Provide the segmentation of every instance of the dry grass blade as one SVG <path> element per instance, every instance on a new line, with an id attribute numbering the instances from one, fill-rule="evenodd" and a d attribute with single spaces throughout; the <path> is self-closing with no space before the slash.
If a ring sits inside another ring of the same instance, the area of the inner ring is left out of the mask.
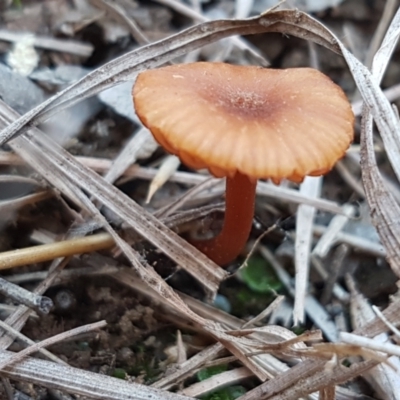
<path id="1" fill-rule="evenodd" d="M 376 228 L 387 253 L 387 258 L 394 272 L 400 277 L 400 226 L 395 222 L 400 214 L 400 207 L 386 187 L 376 164 L 373 142 L 372 117 L 373 117 L 382 136 L 389 159 L 398 178 L 400 177 L 400 134 L 399 121 L 390 104 L 377 84 L 382 78 L 385 69 L 400 33 L 400 9 L 394 18 L 381 47 L 374 59 L 372 74 L 339 43 L 343 53 L 366 105 L 363 111 L 361 134 L 361 157 L 362 177 L 366 195 L 371 211 L 372 222 Z"/>
<path id="2" fill-rule="evenodd" d="M 336 41 L 321 24 L 307 15 L 296 10 L 285 10 L 266 13 L 259 17 L 243 20 L 224 20 L 207 22 L 193 27 L 162 40 L 130 52 L 106 64 L 90 73 L 80 80 L 36 107 L 12 123 L 0 133 L 0 144 L 3 144 L 16 135 L 20 134 L 56 113 L 80 101 L 101 91 L 124 81 L 133 80 L 135 74 L 145 69 L 153 68 L 204 45 L 226 37 L 238 34 L 251 34 L 267 32 L 282 32 L 313 41 L 337 52 L 339 51 Z"/>
<path id="3" fill-rule="evenodd" d="M 71 367 L 64 366 L 38 359 L 27 358 L 12 367 L 8 367 L 1 371 L 0 375 L 16 380 L 28 382 L 53 389 L 58 389 L 68 393 L 79 395 L 94 399 L 103 400 L 157 400 L 161 399 L 170 400 L 191 400 L 189 397 L 163 391 L 142 385 L 125 381 L 107 376 Z M 7 351 L 0 352 L 0 363 L 5 363 L 15 354 Z"/>
<path id="4" fill-rule="evenodd" d="M 312 233 L 314 221 L 315 208 L 300 204 L 296 217 L 295 261 L 295 267 L 296 271 L 295 280 L 295 300 L 293 316 L 295 325 L 304 321 L 304 307 L 307 290 L 310 256 L 312 241 L 313 237 Z M 322 185 L 322 177 L 306 177 L 300 188 L 300 192 L 314 198 L 320 196 Z"/>

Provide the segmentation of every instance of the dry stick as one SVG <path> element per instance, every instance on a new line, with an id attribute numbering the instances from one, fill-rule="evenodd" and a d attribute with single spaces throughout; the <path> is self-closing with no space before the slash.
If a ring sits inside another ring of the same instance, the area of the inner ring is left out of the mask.
<path id="1" fill-rule="evenodd" d="M 7 269 L 19 266 L 47 261 L 62 257 L 91 252 L 112 247 L 114 245 L 114 241 L 110 235 L 105 233 L 79 238 L 62 241 L 54 243 L 41 245 L 0 253 L 0 270 Z"/>
<path id="2" fill-rule="evenodd" d="M 52 300 L 48 297 L 39 295 L 35 293 L 31 292 L 0 277 L 0 293 L 10 298 L 19 303 L 26 305 L 27 307 L 35 309 L 41 312 L 41 313 L 48 314 L 50 310 L 53 306 Z"/>
<path id="3" fill-rule="evenodd" d="M 6 367 L 21 360 L 25 357 L 37 351 L 42 348 L 50 346 L 58 342 L 68 339 L 68 338 L 96 330 L 104 327 L 107 325 L 106 321 L 100 321 L 98 322 L 78 327 L 51 337 L 47 339 L 40 342 L 34 344 L 16 354 L 4 361 L 0 363 L 0 371 Z"/>
<path id="4" fill-rule="evenodd" d="M 18 339 L 23 342 L 30 346 L 37 344 L 32 340 L 13 328 L 9 325 L 1 320 L 0 321 L 0 328 L 7 332 L 8 335 Z M 61 359 L 49 352 L 48 350 L 44 349 L 38 349 L 39 354 L 40 353 L 49 359 L 57 363 L 64 365 L 69 365 Z"/>

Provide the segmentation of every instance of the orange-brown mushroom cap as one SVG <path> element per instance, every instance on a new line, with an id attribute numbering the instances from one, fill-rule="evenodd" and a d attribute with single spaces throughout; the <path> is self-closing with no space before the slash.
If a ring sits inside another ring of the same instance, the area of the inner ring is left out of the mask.
<path id="1" fill-rule="evenodd" d="M 251 66 L 237 66 L 221 63 L 198 62 L 198 63 L 174 65 L 144 72 L 139 75 L 133 90 L 133 95 L 136 111 L 143 124 L 150 129 L 157 141 L 169 152 L 178 156 L 184 163 L 193 168 L 208 168 L 216 177 L 233 176 L 238 171 L 254 179 L 270 178 L 277 182 L 284 178 L 299 182 L 307 175 L 321 175 L 329 171 L 344 154 L 352 141 L 354 117 L 350 104 L 341 88 L 319 71 L 308 68 L 297 68 L 282 70 L 267 69 Z"/>

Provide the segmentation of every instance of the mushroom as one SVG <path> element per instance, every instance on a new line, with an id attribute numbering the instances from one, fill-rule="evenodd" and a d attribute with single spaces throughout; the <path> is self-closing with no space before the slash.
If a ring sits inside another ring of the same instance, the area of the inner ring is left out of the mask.
<path id="1" fill-rule="evenodd" d="M 235 259 L 246 243 L 252 226 L 257 179 L 270 179 L 277 184 L 284 178 L 298 183 L 307 175 L 318 176 L 327 173 L 344 154 L 352 141 L 354 116 L 350 104 L 341 88 L 319 71 L 311 68 L 298 68 L 279 70 L 250 66 L 238 66 L 222 63 L 198 62 L 164 67 L 143 72 L 139 75 L 133 89 L 134 104 L 138 116 L 144 125 L 150 130 L 157 141 L 167 152 L 177 155 L 185 165 L 195 169 L 206 168 L 216 177 L 226 177 L 226 211 L 222 231 L 214 239 L 194 241 L 194 245 L 219 265 L 224 265 Z"/>

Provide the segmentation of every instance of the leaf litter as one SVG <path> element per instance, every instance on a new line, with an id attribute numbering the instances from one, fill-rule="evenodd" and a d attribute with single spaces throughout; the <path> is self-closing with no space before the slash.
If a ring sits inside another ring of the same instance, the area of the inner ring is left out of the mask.
<path id="1" fill-rule="evenodd" d="M 175 366 L 175 371 L 169 371 L 150 387 L 52 363 L 6 350 L 14 340 L 4 334 L 0 341 L 4 351 L 0 354 L 3 377 L 90 398 L 124 399 L 135 398 L 189 398 L 166 390 L 181 388 L 180 392 L 199 397 L 207 392 L 201 385 L 188 383 L 196 370 L 226 358 L 233 369 L 223 376 L 223 386 L 234 385 L 241 376 L 247 390 L 239 399 L 267 399 L 328 398 L 354 396 L 362 389 L 354 384 L 346 388 L 342 384 L 362 376 L 382 398 L 395 398 L 396 368 L 398 360 L 388 356 L 398 351 L 395 344 L 377 345 L 384 334 L 386 341 L 390 340 L 388 324 L 398 325 L 399 300 L 394 296 L 382 311 L 385 322 L 374 314 L 362 313 L 360 307 L 368 308 L 356 295 L 356 286 L 347 278 L 347 286 L 353 295 L 351 315 L 358 318 L 347 331 L 339 332 L 333 321 L 332 306 L 345 298 L 332 286 L 331 301 L 323 304 L 310 292 L 316 288 L 311 281 L 307 295 L 308 268 L 317 255 L 328 270 L 333 262 L 331 249 L 350 219 L 355 219 L 357 208 L 353 205 L 323 199 L 316 187 L 309 190 L 273 186 L 261 181 L 257 193 L 299 205 L 296 222 L 296 236 L 284 233 L 284 241 L 297 240 L 297 245 L 292 244 L 298 275 L 296 287 L 286 268 L 266 246 L 268 237 L 274 242 L 282 232 L 270 232 L 258 247 L 259 254 L 268 259 L 286 286 L 288 296 L 296 297 L 297 311 L 293 321 L 301 322 L 303 306 L 312 324 L 307 325 L 315 331 L 297 336 L 286 327 L 267 324 L 268 306 L 248 325 L 245 320 L 223 312 L 191 296 L 203 292 L 204 299 L 212 300 L 219 289 L 230 283 L 227 272 L 219 268 L 168 227 L 165 213 L 153 214 L 110 183 L 131 169 L 131 175 L 147 180 L 157 177 L 158 171 L 151 168 L 131 166 L 127 154 L 149 158 L 151 153 L 139 154 L 138 142 L 148 140 L 139 132 L 116 158 L 99 167 L 105 178 L 92 171 L 88 158 L 76 158 L 35 127 L 49 118 L 87 98 L 126 81 L 132 82 L 139 71 L 161 65 L 218 40 L 236 35 L 280 33 L 315 42 L 336 53 L 342 54 L 363 100 L 360 133 L 360 157 L 362 181 L 372 220 L 384 249 L 377 257 L 385 254 L 396 280 L 399 273 L 398 226 L 395 222 L 400 212 L 395 193 L 378 167 L 372 120 L 376 125 L 394 174 L 399 177 L 399 116 L 379 86 L 398 40 L 400 11 L 388 23 L 390 1 L 380 27 L 387 27 L 381 43 L 373 58 L 371 72 L 347 50 L 344 44 L 324 25 L 312 17 L 296 9 L 274 9 L 246 20 L 218 20 L 205 22 L 133 50 L 101 66 L 29 111 L 20 108 L 22 117 L 5 103 L 0 103 L 1 138 L 19 157 L 17 164 L 30 166 L 56 192 L 61 209 L 75 221 L 69 228 L 59 231 L 58 240 L 98 229 L 106 230 L 125 258 L 116 262 L 107 255 L 101 264 L 117 267 L 117 272 L 106 269 L 102 272 L 146 298 L 161 318 L 190 332 L 216 341 Z M 220 198 L 222 190 L 202 184 L 207 178 L 199 174 L 175 171 L 176 165 L 166 175 L 187 185 L 199 185 L 187 196 L 177 187 L 178 196 L 165 198 L 165 206 L 174 205 L 173 212 L 184 214 L 180 209 L 196 199 L 199 203 Z M 155 250 L 163 253 L 182 270 L 189 272 L 200 285 L 196 293 L 178 294 L 180 274 L 174 273 L 165 281 L 149 262 Z M 77 259 L 53 261 L 48 276 L 32 291 L 41 295 L 70 270 L 63 268 Z M 17 331 L 29 325 L 30 310 L 21 304 L 5 321 Z M 198 21 L 205 19 L 199 12 L 180 2 L 162 0 L 161 4 Z M 95 271 L 87 262 L 96 254 L 90 254 L 82 265 L 82 276 L 91 277 Z M 316 248 L 312 235 L 319 224 L 327 228 Z M 330 225 L 325 214 L 310 216 L 317 209 L 336 214 Z M 235 37 L 234 42 L 241 51 L 255 47 Z M 129 25 L 133 38 L 139 37 L 140 23 Z M 167 182 L 156 186 L 161 197 L 166 195 Z M 236 12 L 240 15 L 250 12 L 238 1 Z M 362 261 L 352 260 L 344 255 L 343 263 L 362 265 Z M 258 50 L 252 54 L 265 66 L 266 61 Z M 121 8 L 114 8 L 113 18 L 121 19 Z M 210 388 L 221 388 L 220 384 L 210 377 Z M 320 343 L 322 338 L 317 328 L 333 343 Z M 4 153 L 4 166 L 10 159 L 15 156 Z M 201 212 L 191 212 L 193 222 Z M 13 359 L 17 361 L 12 367 L 5 365 Z M 340 363 L 345 358 L 350 365 L 345 367 Z M 71 274 L 64 282 L 74 282 Z M 45 201 L 45 196 L 30 201 Z M 346 245 L 357 247 L 355 240 Z M 104 2 L 108 10 L 113 4 Z M 257 378 L 252 384 L 249 375 Z"/>

